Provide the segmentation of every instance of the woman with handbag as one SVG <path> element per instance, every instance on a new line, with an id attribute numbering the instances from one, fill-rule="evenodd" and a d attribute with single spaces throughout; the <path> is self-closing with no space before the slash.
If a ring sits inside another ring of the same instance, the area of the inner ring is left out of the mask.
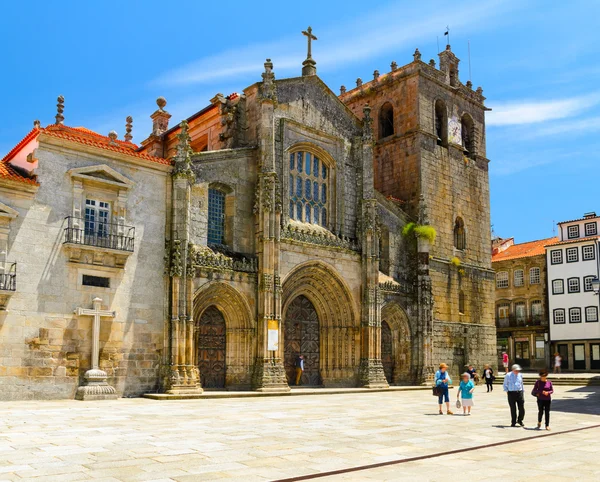
<path id="1" fill-rule="evenodd" d="M 462 375 L 462 379 L 459 386 L 458 391 L 457 399 L 462 398 L 463 415 L 471 415 L 471 408 L 473 405 L 473 393 L 475 386 L 471 378 L 470 373 L 466 372 Z"/>
<path id="2" fill-rule="evenodd" d="M 550 418 L 551 396 L 553 392 L 553 386 L 551 381 L 547 379 L 548 374 L 548 370 L 541 370 L 539 373 L 539 377 L 534 386 L 531 394 L 537 398 L 538 412 L 538 421 L 537 428 L 540 429 L 543 416 L 545 415 L 545 427 L 548 432 L 550 430 L 549 423 Z"/>
<path id="3" fill-rule="evenodd" d="M 484 376 L 487 388 L 487 392 L 493 391 L 493 383 L 495 379 L 494 372 L 492 368 L 491 368 L 489 364 L 486 364 L 484 368 Z"/>
<path id="4" fill-rule="evenodd" d="M 450 409 L 449 390 L 449 385 L 451 385 L 452 381 L 447 371 L 448 366 L 444 363 L 441 363 L 438 370 L 435 375 L 435 388 L 438 396 L 439 414 L 443 414 L 442 407 L 445 400 L 448 415 L 453 415 L 453 413 Z"/>

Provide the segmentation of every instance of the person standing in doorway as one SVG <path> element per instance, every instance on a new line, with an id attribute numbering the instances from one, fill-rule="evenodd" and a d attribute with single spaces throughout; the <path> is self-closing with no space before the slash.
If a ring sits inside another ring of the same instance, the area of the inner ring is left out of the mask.
<path id="1" fill-rule="evenodd" d="M 493 391 L 493 383 L 495 378 L 493 369 L 491 368 L 489 364 L 486 364 L 484 368 L 484 377 L 487 389 L 487 392 Z"/>
<path id="2" fill-rule="evenodd" d="M 502 360 L 503 366 L 505 370 L 505 374 L 506 376 L 509 372 L 508 373 L 509 358 L 507 353 L 503 351 L 502 356 Z"/>
<path id="3" fill-rule="evenodd" d="M 295 385 L 298 386 L 300 385 L 304 369 L 304 359 L 303 355 L 298 355 L 298 356 L 295 363 L 295 372 L 296 374 Z"/>
<path id="4" fill-rule="evenodd" d="M 561 372 L 562 358 L 561 356 L 557 351 L 554 355 L 554 368 L 553 372 L 556 373 L 560 374 Z"/>
<path id="5" fill-rule="evenodd" d="M 532 391 L 532 394 L 537 397 L 538 413 L 538 421 L 537 428 L 540 429 L 543 415 L 545 414 L 545 427 L 547 431 L 551 430 L 549 426 L 550 416 L 551 396 L 553 392 L 553 387 L 552 382 L 547 379 L 548 374 L 548 370 L 541 370 L 539 373 L 539 378 L 536 382 Z"/>
<path id="6" fill-rule="evenodd" d="M 521 373 L 521 369 L 520 365 L 516 364 L 512 366 L 512 371 L 504 377 L 503 388 L 507 395 L 511 413 L 511 427 L 515 427 L 517 424 L 522 427 L 524 427 L 524 422 L 523 422 L 525 413 L 524 402 L 524 392 L 523 379 Z"/>
<path id="7" fill-rule="evenodd" d="M 449 375 L 447 371 L 447 366 L 445 363 L 441 363 L 438 370 L 435 375 L 435 384 L 440 390 L 438 397 L 439 413 L 440 415 L 443 414 L 442 408 L 442 404 L 445 400 L 448 415 L 453 415 L 453 413 L 450 409 L 449 390 L 449 386 L 452 382 Z"/>

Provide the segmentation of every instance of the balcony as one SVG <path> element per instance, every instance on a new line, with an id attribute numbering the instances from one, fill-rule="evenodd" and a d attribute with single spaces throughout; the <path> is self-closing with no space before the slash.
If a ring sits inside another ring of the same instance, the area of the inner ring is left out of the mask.
<path id="1" fill-rule="evenodd" d="M 135 235 L 135 228 L 121 224 L 92 221 L 70 216 L 65 218 L 64 239 L 63 244 L 68 251 L 70 260 L 72 262 L 110 267 L 123 268 L 127 259 L 134 251 Z"/>
<path id="2" fill-rule="evenodd" d="M 515 327 L 542 326 L 547 326 L 548 323 L 546 319 L 543 315 L 536 315 L 524 318 L 518 318 L 513 315 L 508 316 L 510 317 L 496 317 L 496 325 L 498 328 Z"/>
<path id="3" fill-rule="evenodd" d="M 16 263 L 0 263 L 0 311 L 5 311 L 7 303 L 16 290 Z"/>

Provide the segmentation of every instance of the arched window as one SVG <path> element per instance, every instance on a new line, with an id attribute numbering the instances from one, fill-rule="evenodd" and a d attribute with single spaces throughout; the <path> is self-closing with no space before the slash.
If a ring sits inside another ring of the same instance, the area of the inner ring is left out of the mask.
<path id="1" fill-rule="evenodd" d="M 385 138 L 394 134 L 394 118 L 393 107 L 391 103 L 387 102 L 382 105 L 379 114 L 379 139 Z"/>
<path id="2" fill-rule="evenodd" d="M 472 158 L 475 154 L 474 149 L 474 124 L 472 118 L 467 114 L 463 114 L 461 121 L 461 134 L 463 150 L 465 155 Z"/>
<path id="3" fill-rule="evenodd" d="M 305 151 L 290 152 L 289 189 L 289 217 L 295 220 L 327 227 L 329 220 L 329 199 L 330 195 L 329 188 L 330 168 L 318 156 Z"/>
<path id="4" fill-rule="evenodd" d="M 457 217 L 455 222 L 454 229 L 454 245 L 456 249 L 463 250 L 466 248 L 466 238 L 465 231 L 464 222 L 461 217 Z"/>
<path id="5" fill-rule="evenodd" d="M 208 228 L 207 245 L 221 245 L 225 244 L 225 193 L 219 189 L 209 188 L 208 195 Z"/>
<path id="6" fill-rule="evenodd" d="M 441 146 L 447 147 L 448 143 L 447 128 L 448 124 L 447 117 L 447 110 L 444 102 L 438 99 L 435 103 L 435 133 L 437 137 L 437 144 Z"/>
<path id="7" fill-rule="evenodd" d="M 459 294 L 459 312 L 460 314 L 464 314 L 465 312 L 465 295 L 463 291 L 460 291 Z"/>

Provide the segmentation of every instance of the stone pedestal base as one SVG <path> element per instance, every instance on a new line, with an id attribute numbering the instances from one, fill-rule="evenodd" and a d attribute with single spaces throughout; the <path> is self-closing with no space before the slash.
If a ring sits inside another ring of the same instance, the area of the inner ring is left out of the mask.
<path id="1" fill-rule="evenodd" d="M 389 388 L 385 375 L 382 364 L 380 359 L 372 359 L 362 358 L 360 362 L 359 373 L 359 386 L 365 388 Z"/>
<path id="2" fill-rule="evenodd" d="M 97 400 L 116 400 L 118 396 L 114 387 L 110 386 L 107 382 L 107 375 L 104 371 L 97 369 L 91 369 L 86 372 L 84 376 L 85 380 L 85 385 L 78 387 L 75 397 L 76 400 L 88 401 Z"/>
<path id="3" fill-rule="evenodd" d="M 164 393 L 175 395 L 198 395 L 203 393 L 203 390 L 200 384 L 200 375 L 197 367 L 182 365 L 164 367 L 165 371 L 168 375 L 165 380 Z"/>
<path id="4" fill-rule="evenodd" d="M 287 381 L 284 367 L 281 359 L 275 358 L 258 358 L 255 365 L 252 383 L 253 389 L 262 392 L 289 392 L 290 390 Z"/>

